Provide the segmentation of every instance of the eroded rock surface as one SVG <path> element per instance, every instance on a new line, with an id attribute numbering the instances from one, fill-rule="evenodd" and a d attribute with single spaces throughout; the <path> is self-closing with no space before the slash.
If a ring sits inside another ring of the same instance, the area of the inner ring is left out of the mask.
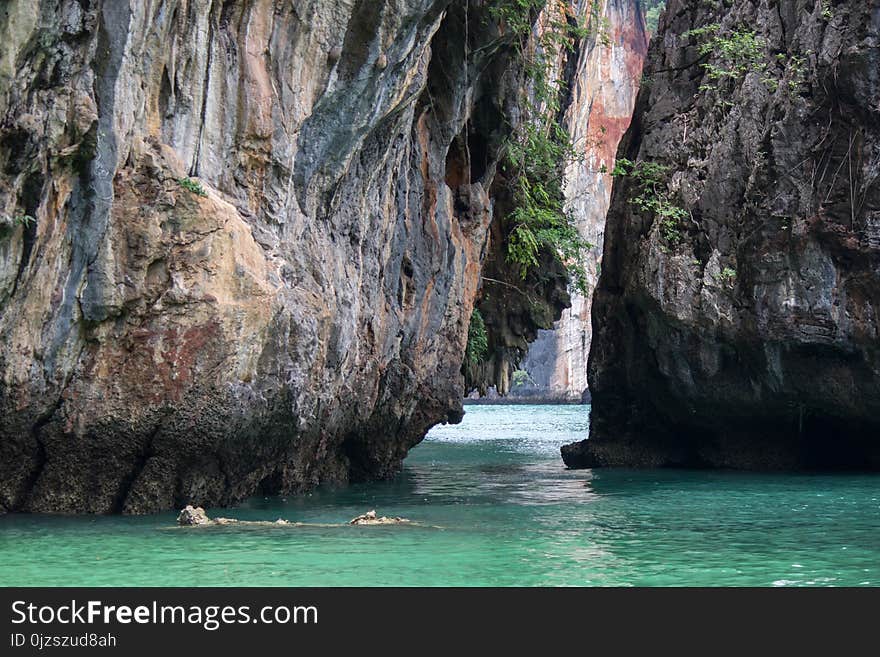
<path id="1" fill-rule="evenodd" d="M 661 184 L 652 187 L 686 215 L 670 223 L 631 202 L 643 192 L 638 179 L 630 175 L 616 183 L 606 230 L 602 273 L 594 300 L 594 339 L 590 355 L 589 382 L 593 403 L 590 439 L 562 450 L 568 465 L 690 465 L 756 468 L 880 467 L 880 343 L 877 338 L 880 297 L 880 6 L 869 0 L 706 3 L 671 0 L 652 45 L 632 124 L 618 156 L 668 167 Z M 722 43 L 700 51 L 715 36 L 744 46 L 741 70 L 724 60 Z M 758 49 L 743 41 L 754 30 Z M 688 36 L 688 31 L 718 24 L 716 28 Z"/>
<path id="2" fill-rule="evenodd" d="M 177 507 L 193 498 L 218 507 L 255 493 L 297 492 L 319 483 L 390 476 L 431 424 L 461 419 L 461 360 L 494 208 L 490 194 L 500 144 L 515 108 L 519 78 L 501 31 L 481 2 L 454 0 L 263 0 L 135 2 L 56 0 L 13 0 L 0 7 L 0 446 L 0 510 L 138 512 Z"/>

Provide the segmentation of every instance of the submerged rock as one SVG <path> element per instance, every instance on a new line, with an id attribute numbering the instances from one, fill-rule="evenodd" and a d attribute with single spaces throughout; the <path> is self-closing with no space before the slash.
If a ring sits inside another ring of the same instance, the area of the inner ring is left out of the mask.
<path id="1" fill-rule="evenodd" d="M 412 523 L 409 519 L 398 517 L 388 517 L 384 516 L 378 517 L 375 510 L 371 510 L 364 514 L 356 517 L 349 522 L 350 525 L 378 525 L 399 524 Z"/>

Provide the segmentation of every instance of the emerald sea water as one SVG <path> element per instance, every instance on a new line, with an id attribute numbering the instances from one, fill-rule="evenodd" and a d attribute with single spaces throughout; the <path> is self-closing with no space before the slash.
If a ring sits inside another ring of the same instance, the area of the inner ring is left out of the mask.
<path id="1" fill-rule="evenodd" d="M 436 427 L 406 460 L 403 472 L 393 481 L 319 490 L 302 497 L 254 499 L 233 509 L 208 509 L 209 514 L 248 520 L 284 519 L 325 526 L 241 526 L 176 528 L 174 512 L 143 517 L 0 515 L 0 585 L 344 586 L 349 585 L 463 586 L 552 585 L 880 585 L 880 476 L 868 474 L 765 474 L 707 471 L 565 470 L 558 453 L 561 444 L 586 436 L 589 406 L 470 406 L 461 425 Z M 387 516 L 403 516 L 419 523 L 413 526 L 347 526 L 347 520 L 370 509 Z"/>

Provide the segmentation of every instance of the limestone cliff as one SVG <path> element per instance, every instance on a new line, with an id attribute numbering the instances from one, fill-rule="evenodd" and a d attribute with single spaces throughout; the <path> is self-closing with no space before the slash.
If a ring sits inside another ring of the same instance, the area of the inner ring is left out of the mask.
<path id="1" fill-rule="evenodd" d="M 493 215 L 492 189 L 499 147 L 511 122 L 521 81 L 503 28 L 478 0 L 155 0 L 151 1 L 13 0 L 0 7 L 0 392 L 0 510 L 144 512 L 189 502 L 221 506 L 251 494 L 301 490 L 321 483 L 390 475 L 431 424 L 461 418 L 461 360 Z"/>
<path id="2" fill-rule="evenodd" d="M 880 467 L 880 340 L 880 6 L 871 0 L 802 0 L 714 2 L 671 0 L 651 46 L 633 120 L 617 155 L 632 163 L 615 184 L 606 230 L 602 273 L 595 296 L 589 380 L 593 401 L 590 439 L 562 450 L 568 465 L 687 465 L 756 468 Z"/>

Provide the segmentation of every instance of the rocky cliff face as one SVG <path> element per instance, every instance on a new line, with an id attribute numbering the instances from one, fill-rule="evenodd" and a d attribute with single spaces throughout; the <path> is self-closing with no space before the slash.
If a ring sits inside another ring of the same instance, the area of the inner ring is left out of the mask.
<path id="1" fill-rule="evenodd" d="M 552 330 L 540 330 L 521 366 L 529 375 L 529 381 L 511 389 L 512 396 L 567 401 L 580 401 L 587 396 L 587 358 L 592 338 L 591 316 L 592 294 L 599 277 L 606 216 L 610 199 L 616 150 L 631 118 L 648 44 L 641 8 L 636 0 L 606 0 L 582 10 L 596 28 L 594 38 L 585 41 L 577 65 L 571 100 L 564 122 L 577 150 L 578 158 L 571 162 L 566 172 L 566 196 L 569 210 L 575 218 L 580 233 L 593 247 L 588 252 L 584 265 L 587 276 L 588 295 L 573 292 L 570 308 L 564 310 Z"/>
<path id="2" fill-rule="evenodd" d="M 568 465 L 705 465 L 744 468 L 880 467 L 880 341 L 880 6 L 870 0 L 827 1 L 793 0 L 720 3 L 671 1 L 651 47 L 633 121 L 618 154 L 634 163 L 615 185 L 607 226 L 602 273 L 594 300 L 594 336 L 588 371 L 593 404 L 590 440 L 563 449 Z"/>
<path id="3" fill-rule="evenodd" d="M 301 490 L 319 483 L 389 475 L 432 423 L 461 418 L 461 360 L 494 206 L 489 195 L 507 116 L 514 116 L 518 80 L 503 33 L 482 2 L 439 0 L 158 0 L 150 2 L 14 0 L 0 8 L 0 393 L 0 510 L 140 512 L 191 502 L 224 505 L 251 494 Z"/>

